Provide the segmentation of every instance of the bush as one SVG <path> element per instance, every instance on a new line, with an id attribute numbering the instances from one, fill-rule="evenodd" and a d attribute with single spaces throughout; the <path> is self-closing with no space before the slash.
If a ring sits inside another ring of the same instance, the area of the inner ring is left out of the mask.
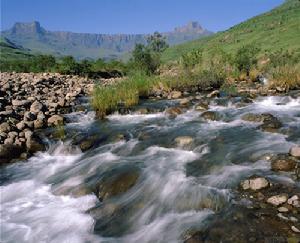
<path id="1" fill-rule="evenodd" d="M 240 72 L 246 72 L 247 76 L 249 76 L 250 72 L 251 69 L 257 65 L 258 60 L 256 56 L 260 50 L 252 44 L 241 47 L 237 52 L 235 58 L 235 63 L 237 67 Z"/>
<path id="2" fill-rule="evenodd" d="M 191 71 L 197 64 L 201 63 L 202 59 L 202 50 L 194 50 L 192 51 L 182 55 L 180 60 L 181 64 L 183 67 L 185 71 Z"/>
<path id="3" fill-rule="evenodd" d="M 135 70 L 139 72 L 141 71 L 146 73 L 147 75 L 151 75 L 155 73 L 159 67 L 161 63 L 160 56 L 161 58 L 161 54 L 168 46 L 165 39 L 162 35 L 157 32 L 154 33 L 154 34 L 148 37 L 147 41 L 147 45 L 140 44 L 136 44 L 136 45 L 132 53 L 132 58 L 130 66 L 134 67 Z"/>

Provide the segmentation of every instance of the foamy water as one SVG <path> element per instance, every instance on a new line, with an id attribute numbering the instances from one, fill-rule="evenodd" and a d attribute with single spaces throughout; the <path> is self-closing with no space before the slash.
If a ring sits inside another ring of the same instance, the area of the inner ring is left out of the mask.
<path id="1" fill-rule="evenodd" d="M 289 97 L 263 97 L 245 107 L 237 109 L 234 101 L 222 106 L 213 101 L 209 109 L 220 113 L 222 121 L 206 121 L 200 117 L 201 113 L 190 108 L 173 120 L 162 112 L 151 114 L 110 115 L 107 122 L 94 122 L 94 112 L 73 113 L 69 117 L 72 122 L 68 125 L 79 134 L 93 128 L 96 137 L 107 133 L 107 139 L 102 141 L 91 150 L 84 153 L 69 140 L 51 145 L 46 152 L 40 152 L 25 162 L 8 165 L 2 170 L 0 191 L 1 197 L 1 242 L 8 242 L 113 242 L 181 242 L 185 233 L 191 229 L 201 229 L 209 227 L 209 219 L 229 207 L 236 188 L 242 179 L 254 174 L 258 174 L 290 183 L 294 181 L 287 175 L 276 175 L 270 171 L 270 162 L 262 158 L 266 154 L 287 152 L 291 146 L 299 142 L 299 138 L 280 133 L 265 133 L 256 128 L 258 124 L 245 122 L 240 119 L 246 113 L 261 113 L 270 112 L 282 121 L 287 130 L 290 126 L 296 134 L 299 130 L 300 100 Z M 115 171 L 121 171 L 133 167 L 139 174 L 137 183 L 125 193 L 101 203 L 92 191 L 100 179 Z M 177 136 L 190 136 L 194 139 L 189 146 L 179 147 L 174 141 Z M 90 186 L 90 191 L 86 195 L 76 196 L 69 192 L 81 186 Z M 126 134 L 126 138 L 119 140 L 110 139 L 118 134 Z"/>

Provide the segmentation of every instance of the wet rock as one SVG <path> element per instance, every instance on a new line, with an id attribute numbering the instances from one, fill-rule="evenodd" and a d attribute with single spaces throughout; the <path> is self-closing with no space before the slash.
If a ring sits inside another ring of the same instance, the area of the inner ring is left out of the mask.
<path id="1" fill-rule="evenodd" d="M 263 124 L 259 127 L 264 131 L 269 132 L 276 132 L 282 127 L 282 123 L 277 118 L 270 114 L 264 114 Z"/>
<path id="2" fill-rule="evenodd" d="M 87 139 L 87 140 L 82 141 L 79 146 L 80 148 L 83 152 L 88 150 L 93 147 L 93 145 L 95 141 L 91 139 Z"/>
<path id="3" fill-rule="evenodd" d="M 262 122 L 263 120 L 263 116 L 259 114 L 258 114 L 249 113 L 244 115 L 241 118 L 242 120 L 252 122 Z"/>
<path id="4" fill-rule="evenodd" d="M 0 144 L 0 164 L 4 163 L 8 163 L 12 160 L 17 158 L 24 152 L 24 148 L 23 147 L 12 144 Z"/>
<path id="5" fill-rule="evenodd" d="M 243 190 L 253 190 L 255 191 L 263 189 L 268 187 L 269 186 L 269 182 L 264 178 L 262 177 L 256 177 L 258 178 L 253 178 L 245 180 L 241 183 L 241 186 Z"/>
<path id="6" fill-rule="evenodd" d="M 210 120 L 215 121 L 220 120 L 219 115 L 217 112 L 211 111 L 207 111 L 203 113 L 202 112 L 201 117 L 207 120 Z"/>
<path id="7" fill-rule="evenodd" d="M 192 144 L 194 140 L 192 137 L 188 136 L 179 136 L 181 137 L 177 137 L 175 140 L 176 144 L 181 147 L 184 147 Z"/>
<path id="8" fill-rule="evenodd" d="M 59 115 L 53 115 L 49 118 L 48 119 L 48 126 L 54 126 L 63 125 L 64 123 L 64 117 L 63 117 Z"/>
<path id="9" fill-rule="evenodd" d="M 289 171 L 293 171 L 296 167 L 297 163 L 294 159 L 289 156 L 285 154 L 281 154 L 276 156 L 272 159 L 271 163 L 271 167 L 273 171 L 284 171 L 288 172 Z"/>
<path id="10" fill-rule="evenodd" d="M 106 200 L 115 196 L 118 196 L 126 192 L 135 185 L 139 177 L 139 173 L 136 169 L 131 171 L 127 171 L 119 173 L 109 178 L 107 178 L 103 181 L 102 181 L 98 187 L 98 191 L 97 196 L 98 196 L 100 200 Z"/>
<path id="11" fill-rule="evenodd" d="M 287 195 L 283 194 L 281 195 L 276 195 L 269 198 L 267 200 L 268 203 L 274 206 L 278 206 L 286 202 L 287 202 L 288 198 Z"/>
<path id="12" fill-rule="evenodd" d="M 182 110 L 180 108 L 176 107 L 169 107 L 171 108 L 167 108 L 165 111 L 166 114 L 172 117 L 176 117 L 178 115 L 182 114 Z"/>
<path id="13" fill-rule="evenodd" d="M 208 104 L 204 102 L 202 102 L 198 103 L 195 107 L 195 110 L 198 111 L 205 111 L 209 109 L 209 108 Z"/>
<path id="14" fill-rule="evenodd" d="M 182 96 L 182 92 L 178 91 L 172 91 L 170 94 L 171 99 L 177 99 L 181 97 Z"/>
<path id="15" fill-rule="evenodd" d="M 290 150 L 290 152 L 289 152 L 291 156 L 298 158 L 300 158 L 300 147 L 298 144 L 297 146 L 293 146 Z"/>

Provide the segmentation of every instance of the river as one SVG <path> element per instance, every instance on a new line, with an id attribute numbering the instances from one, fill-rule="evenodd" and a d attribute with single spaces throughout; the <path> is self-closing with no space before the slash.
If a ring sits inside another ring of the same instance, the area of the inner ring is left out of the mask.
<path id="1" fill-rule="evenodd" d="M 67 137 L 64 141 L 49 140 L 47 151 L 37 153 L 27 161 L 14 163 L 1 168 L 0 182 L 1 208 L 1 238 L 3 242 L 75 242 L 181 242 L 185 233 L 191 229 L 209 228 L 211 221 L 215 216 L 229 211 L 236 195 L 239 183 L 244 179 L 254 174 L 291 183 L 300 189 L 300 183 L 292 178 L 290 174 L 280 174 L 270 170 L 270 161 L 262 159 L 264 155 L 272 153 L 287 153 L 291 145 L 300 144 L 300 99 L 287 96 L 259 97 L 245 106 L 239 106 L 239 99 L 217 98 L 211 100 L 209 110 L 218 112 L 221 118 L 219 121 L 208 121 L 200 117 L 201 113 L 191 105 L 175 118 L 170 118 L 163 110 L 167 107 L 178 105 L 178 100 L 142 101 L 139 107 L 147 107 L 153 111 L 148 114 L 133 113 L 125 115 L 113 114 L 105 121 L 95 120 L 93 111 L 72 113 L 67 117 L 71 122 L 66 125 Z M 96 186 L 99 181 L 124 173 L 134 180 L 130 188 L 119 194 L 98 199 Z M 258 130 L 258 123 L 244 121 L 240 118 L 247 113 L 267 113 L 275 115 L 284 125 L 280 133 L 271 133 Z M 92 148 L 84 152 L 76 145 L 76 141 L 85 138 L 94 137 Z M 188 144 L 179 144 L 174 140 L 182 135 L 193 138 Z"/>

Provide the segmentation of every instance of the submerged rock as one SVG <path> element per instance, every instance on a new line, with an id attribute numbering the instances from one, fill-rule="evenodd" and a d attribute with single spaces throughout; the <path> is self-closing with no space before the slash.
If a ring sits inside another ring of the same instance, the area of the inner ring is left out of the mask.
<path id="1" fill-rule="evenodd" d="M 98 191 L 97 195 L 100 200 L 106 200 L 108 199 L 126 192 L 135 185 L 139 177 L 139 172 L 136 170 L 132 170 L 130 171 L 125 171 L 106 179 L 100 183 L 98 187 Z"/>

